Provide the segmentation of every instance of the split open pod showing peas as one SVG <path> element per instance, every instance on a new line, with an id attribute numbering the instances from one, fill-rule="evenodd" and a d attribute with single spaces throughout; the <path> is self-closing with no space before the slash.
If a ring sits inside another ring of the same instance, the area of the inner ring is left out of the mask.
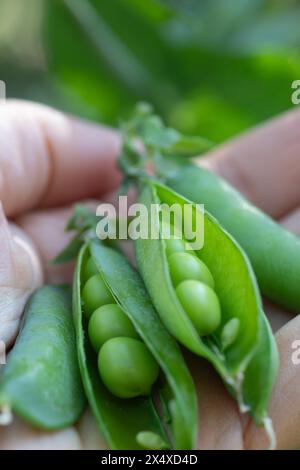
<path id="1" fill-rule="evenodd" d="M 103 435 L 111 449 L 160 449 L 164 448 L 185 449 L 195 449 L 197 434 L 197 402 L 194 384 L 177 342 L 167 331 L 156 312 L 140 277 L 121 254 L 96 240 L 91 240 L 83 246 L 78 257 L 74 281 L 73 298 L 73 309 L 80 369 L 87 398 Z"/>
<path id="2" fill-rule="evenodd" d="M 276 375 L 278 362 L 275 341 L 263 312 L 261 300 L 255 276 L 247 256 L 237 243 L 210 214 L 165 186 L 152 180 L 145 180 L 138 200 L 148 208 L 148 226 L 152 225 L 152 231 L 159 236 L 135 240 L 138 267 L 154 305 L 170 333 L 183 345 L 196 354 L 209 360 L 218 372 L 231 392 L 237 399 L 242 411 L 249 410 L 257 424 L 267 423 L 267 405 Z M 187 240 L 184 236 L 188 231 L 185 224 L 190 224 L 195 229 L 198 221 L 202 219 L 203 225 L 198 225 L 203 232 L 204 241 L 203 246 L 197 244 L 197 240 Z M 176 203 L 182 210 L 185 206 L 190 217 L 171 217 L 168 223 L 163 215 L 168 207 L 174 207 Z"/>

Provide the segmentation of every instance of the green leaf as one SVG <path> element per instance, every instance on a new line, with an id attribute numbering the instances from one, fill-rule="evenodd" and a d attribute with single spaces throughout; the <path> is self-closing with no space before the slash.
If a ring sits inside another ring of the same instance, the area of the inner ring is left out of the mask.
<path id="1" fill-rule="evenodd" d="M 197 156 L 211 149 L 215 145 L 210 140 L 197 136 L 180 135 L 177 141 L 167 149 L 167 153 L 173 154 L 177 154 L 184 157 L 192 157 Z"/>
<path id="2" fill-rule="evenodd" d="M 90 209 L 83 205 L 77 204 L 74 209 L 71 217 L 68 222 L 66 227 L 66 231 L 78 230 L 80 231 L 89 229 L 93 229 L 98 223 L 99 219 Z"/>
<path id="3" fill-rule="evenodd" d="M 169 147 L 175 144 L 179 140 L 180 136 L 179 132 L 171 128 L 167 128 L 159 117 L 155 115 L 151 115 L 144 120 L 141 124 L 138 130 L 138 134 L 142 139 L 145 145 L 153 147 L 159 149 L 169 149 Z"/>

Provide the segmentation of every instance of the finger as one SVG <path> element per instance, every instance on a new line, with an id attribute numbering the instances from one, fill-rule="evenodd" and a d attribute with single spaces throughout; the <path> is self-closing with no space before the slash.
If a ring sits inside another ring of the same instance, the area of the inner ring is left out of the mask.
<path id="1" fill-rule="evenodd" d="M 74 236 L 74 232 L 66 232 L 65 228 L 75 207 L 72 205 L 67 207 L 48 209 L 43 209 L 30 212 L 19 217 L 15 220 L 18 224 L 27 234 L 34 243 L 42 263 L 44 272 L 44 276 L 47 282 L 54 283 L 68 283 L 72 282 L 74 270 L 74 261 L 67 262 L 62 264 L 55 264 L 51 261 L 65 248 Z M 95 214 L 97 207 L 104 201 L 94 200 L 80 201 L 90 211 Z M 111 216 L 115 216 L 115 210 L 111 202 Z M 110 216 L 109 207 L 105 202 L 105 208 Z M 122 216 L 122 212 L 117 215 Z"/>
<path id="2" fill-rule="evenodd" d="M 293 233 L 299 236 L 300 236 L 300 209 L 298 206 L 295 210 L 288 214 L 287 215 L 286 217 L 282 218 L 280 222 L 281 222 L 284 227 Z"/>
<path id="3" fill-rule="evenodd" d="M 0 243 L 1 247 L 0 254 L 0 340 L 4 342 L 6 348 L 10 347 L 18 331 L 20 321 L 26 301 L 30 295 L 42 282 L 42 273 L 41 266 L 34 247 L 28 237 L 15 226 L 11 224 L 9 225 L 4 215 L 2 207 L 0 202 Z"/>
<path id="4" fill-rule="evenodd" d="M 294 314 L 290 312 L 282 310 L 281 308 L 275 305 L 268 300 L 264 299 L 264 309 L 266 313 L 271 326 L 274 333 L 281 329 L 286 323 L 294 318 Z"/>
<path id="5" fill-rule="evenodd" d="M 62 430 L 51 432 L 47 432 L 39 430 L 25 423 L 16 417 L 12 424 L 6 427 L 0 427 L 0 450 L 80 450 L 82 447 L 80 437 L 76 428 L 72 427 Z"/>
<path id="6" fill-rule="evenodd" d="M 198 413 L 199 429 L 198 448 L 208 450 L 226 450 L 231 449 L 238 450 L 243 448 L 242 429 L 241 422 L 237 407 L 234 401 L 229 395 L 220 379 L 210 365 L 205 361 L 191 355 L 187 355 L 188 363 L 190 367 L 196 387 L 198 400 Z"/>
<path id="7" fill-rule="evenodd" d="M 15 101 L 8 101 L 0 106 L 0 166 L 1 170 L 0 187 L 0 198 L 3 203 L 5 211 L 8 216 L 14 216 L 32 208 L 62 205 L 82 198 L 95 196 L 106 192 L 116 187 L 120 180 L 120 174 L 116 166 L 116 159 L 119 153 L 120 141 L 118 134 L 113 130 L 76 119 L 42 105 Z"/>
<path id="8" fill-rule="evenodd" d="M 288 323 L 277 333 L 276 338 L 279 351 L 280 361 L 280 369 L 279 374 L 271 399 L 269 410 L 277 437 L 277 449 L 294 449 L 299 448 L 299 439 L 300 417 L 299 411 L 300 407 L 300 396 L 299 392 L 300 388 L 300 364 L 295 362 L 295 359 L 300 359 L 300 348 L 298 347 L 299 353 L 293 348 L 294 342 L 300 340 L 300 317 L 298 316 Z M 263 430 L 256 428 L 252 422 L 246 432 L 246 448 L 251 449 L 264 449 L 268 447 L 268 440 Z"/>
<path id="9" fill-rule="evenodd" d="M 275 218 L 279 218 L 299 205 L 300 201 L 299 181 L 300 177 L 300 141 L 299 137 L 300 117 L 300 109 L 294 109 L 226 143 L 211 151 L 206 158 L 199 160 L 199 164 L 210 168 L 218 173 L 249 198 L 252 202 Z"/>
<path id="10" fill-rule="evenodd" d="M 107 445 L 103 437 L 100 432 L 96 421 L 94 417 L 91 413 L 90 409 L 87 409 L 80 419 L 77 428 L 81 438 L 82 445 L 84 450 L 100 450 L 107 449 Z"/>
<path id="11" fill-rule="evenodd" d="M 66 232 L 65 228 L 73 210 L 73 206 L 69 206 L 60 208 L 34 211 L 19 217 L 16 220 L 18 224 L 27 234 L 33 242 L 37 250 L 42 263 L 45 280 L 50 283 L 71 283 L 74 271 L 74 262 L 72 261 L 61 264 L 54 264 L 52 261 L 68 244 L 74 234 L 73 232 Z M 100 201 L 86 201 L 85 204 L 93 213 Z"/>

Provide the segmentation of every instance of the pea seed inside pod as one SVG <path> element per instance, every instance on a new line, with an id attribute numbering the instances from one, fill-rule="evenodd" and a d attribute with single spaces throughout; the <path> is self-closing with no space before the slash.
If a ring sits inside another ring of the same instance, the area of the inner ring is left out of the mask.
<path id="1" fill-rule="evenodd" d="M 94 311 L 89 321 L 88 330 L 89 337 L 94 350 L 98 353 L 101 347 L 110 339 L 117 337 L 124 337 L 139 338 L 139 337 L 131 322 L 122 309 L 116 304 L 108 304 L 100 307 Z"/>
<path id="2" fill-rule="evenodd" d="M 89 318 L 93 312 L 102 305 L 114 303 L 115 302 L 113 298 L 111 293 L 108 288 L 105 284 L 100 274 L 96 274 L 91 277 L 85 284 L 82 291 L 82 297 L 84 304 L 84 311 Z"/>
<path id="3" fill-rule="evenodd" d="M 120 398 L 133 398 L 139 396 L 146 396 L 150 394 L 152 386 L 157 379 L 159 372 L 159 367 L 146 346 L 139 340 L 131 338 L 118 337 L 109 340 L 104 344 L 100 350 L 98 357 L 98 369 L 103 382 L 111 393 Z"/>
<path id="4" fill-rule="evenodd" d="M 166 252 L 167 256 L 169 256 L 174 253 L 180 252 L 184 252 L 185 250 L 185 244 L 183 240 L 181 239 L 171 238 L 163 240 L 165 241 Z"/>
<path id="5" fill-rule="evenodd" d="M 86 281 L 94 275 L 99 274 L 99 272 L 95 263 L 92 258 L 91 256 L 87 261 L 83 269 L 83 279 Z"/>
<path id="6" fill-rule="evenodd" d="M 186 280 L 179 284 L 176 289 L 177 296 L 185 311 L 190 318 L 199 335 L 202 336 L 211 334 L 218 328 L 221 322 L 221 310 L 219 301 L 217 296 L 213 289 L 207 285 L 199 281 L 193 280 Z"/>
<path id="7" fill-rule="evenodd" d="M 177 252 L 169 256 L 168 261 L 171 278 L 174 286 L 176 286 L 181 282 L 185 280 L 197 280 L 202 282 L 207 285 L 213 289 L 215 284 L 213 277 L 210 271 L 205 264 L 197 257 L 189 253 L 185 253 Z"/>

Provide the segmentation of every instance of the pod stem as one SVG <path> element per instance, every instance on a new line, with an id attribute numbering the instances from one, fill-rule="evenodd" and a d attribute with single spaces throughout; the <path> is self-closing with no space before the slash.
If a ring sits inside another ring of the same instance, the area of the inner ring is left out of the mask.
<path id="1" fill-rule="evenodd" d="M 12 423 L 13 419 L 13 416 L 10 405 L 6 404 L 4 404 L 0 406 L 0 426 L 6 426 Z"/>
<path id="2" fill-rule="evenodd" d="M 238 372 L 236 376 L 235 387 L 237 400 L 239 407 L 239 409 L 242 414 L 246 413 L 250 411 L 250 406 L 246 405 L 244 401 L 242 390 L 242 387 L 244 379 L 244 374 L 241 370 L 240 372 Z"/>
<path id="3" fill-rule="evenodd" d="M 277 441 L 276 434 L 274 429 L 272 420 L 270 417 L 266 416 L 265 416 L 262 421 L 264 429 L 269 440 L 269 446 L 268 450 L 274 450 L 276 449 Z"/>

